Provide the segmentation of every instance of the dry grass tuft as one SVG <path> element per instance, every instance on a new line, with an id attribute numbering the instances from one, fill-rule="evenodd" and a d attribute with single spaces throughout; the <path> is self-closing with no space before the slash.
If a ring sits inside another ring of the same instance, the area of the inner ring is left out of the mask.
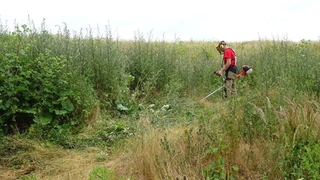
<path id="1" fill-rule="evenodd" d="M 185 133 L 187 127 L 179 127 L 162 130 L 156 129 L 151 126 L 148 119 L 146 117 L 140 120 L 140 125 L 146 130 L 144 134 L 128 141 L 125 147 L 122 148 L 126 151 L 120 151 L 114 155 L 115 158 L 107 163 L 107 167 L 114 170 L 118 177 L 130 177 L 135 179 L 144 180 L 170 179 L 181 178 L 185 176 L 189 179 L 198 179 L 198 173 L 196 168 L 185 159 L 187 153 L 186 150 L 186 144 L 182 142 L 181 136 Z M 169 146 L 164 147 L 166 142 Z"/>
<path id="2" fill-rule="evenodd" d="M 242 177 L 247 180 L 264 179 L 263 174 L 261 174 L 261 172 L 265 172 L 272 167 L 277 167 L 277 164 L 274 164 L 273 157 L 272 158 L 273 154 L 272 148 L 273 149 L 275 145 L 272 141 L 269 141 L 265 139 L 255 139 L 255 141 L 251 144 L 247 142 L 243 141 L 239 141 L 239 145 L 238 148 L 237 153 L 234 154 L 234 164 L 236 164 L 240 167 L 240 171 L 238 177 Z M 276 170 L 272 172 L 268 172 L 269 174 L 274 173 L 274 177 L 279 177 L 279 174 L 276 173 L 280 172 Z"/>
<path id="3" fill-rule="evenodd" d="M 69 150 L 51 147 L 44 147 L 38 144 L 33 144 L 33 150 L 31 151 L 24 152 L 18 155 L 22 158 L 27 156 L 29 160 L 33 160 L 29 163 L 26 163 L 20 166 L 18 170 L 11 167 L 0 166 L 0 180 L 14 180 L 18 179 L 22 176 L 34 174 L 37 179 L 45 180 L 49 179 L 60 180 L 72 180 L 76 179 L 81 180 L 86 180 L 89 178 L 89 174 L 95 166 L 103 165 L 103 162 L 98 162 L 96 156 L 100 149 L 88 149 L 80 151 L 74 150 Z"/>
<path id="4" fill-rule="evenodd" d="M 89 178 L 89 174 L 93 169 L 95 167 L 101 164 L 96 161 L 96 156 L 97 152 L 88 152 L 66 151 L 62 152 L 57 150 L 56 154 L 61 154 L 59 158 L 55 158 L 48 162 L 46 162 L 45 166 L 41 169 L 38 170 L 40 171 L 35 171 L 36 176 L 40 179 L 55 179 L 72 180 L 76 179 L 78 180 L 82 180 L 80 179 L 86 180 Z"/>

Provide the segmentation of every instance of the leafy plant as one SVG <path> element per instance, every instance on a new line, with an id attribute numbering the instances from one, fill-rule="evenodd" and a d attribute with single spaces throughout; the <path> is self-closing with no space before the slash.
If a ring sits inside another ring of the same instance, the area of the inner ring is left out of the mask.
<path id="1" fill-rule="evenodd" d="M 304 143 L 300 141 L 300 143 L 299 141 L 293 149 L 292 147 L 291 153 L 287 155 L 283 163 L 284 170 L 283 173 L 284 178 L 289 179 L 319 179 L 320 177 L 320 162 L 320 153 L 319 144 L 317 143 L 310 144 L 308 143 Z"/>
<path id="2" fill-rule="evenodd" d="M 10 38 L 7 42 L 2 42 L 4 45 L 11 46 L 13 42 L 18 44 L 19 50 L 13 47 L 0 56 L 1 60 L 0 69 L 0 98 L 2 102 L 0 105 L 0 125 L 4 133 L 18 133 L 22 130 L 26 130 L 32 123 L 36 123 L 42 126 L 48 126 L 54 121 L 61 123 L 62 120 L 66 120 L 68 115 L 75 109 L 72 101 L 73 92 L 68 87 L 68 73 L 66 70 L 66 59 L 62 56 L 52 56 L 51 52 L 48 48 L 44 53 L 36 53 L 32 47 L 37 43 L 35 40 L 25 41 L 29 38 L 24 35 L 29 31 L 26 28 L 26 32 L 17 30 Z"/>
<path id="3" fill-rule="evenodd" d="M 37 180 L 39 179 L 35 176 L 37 175 L 32 174 L 30 175 L 24 175 L 19 178 L 22 180 Z"/>
<path id="4" fill-rule="evenodd" d="M 227 147 L 221 146 L 220 148 L 218 147 L 211 147 L 207 150 L 207 154 L 213 154 L 216 159 L 216 161 L 211 162 L 209 166 L 205 170 L 204 168 L 204 172 L 206 180 L 232 180 L 236 179 L 234 174 L 232 173 L 234 172 L 238 172 L 239 170 L 238 166 L 234 165 L 231 166 L 231 170 L 229 170 L 226 163 L 225 164 L 225 159 L 219 154 L 220 152 L 218 151 L 222 151 Z"/>
<path id="5" fill-rule="evenodd" d="M 110 170 L 105 167 L 96 167 L 90 172 L 89 176 L 89 180 L 111 180 L 115 179 L 115 174 L 114 172 Z"/>

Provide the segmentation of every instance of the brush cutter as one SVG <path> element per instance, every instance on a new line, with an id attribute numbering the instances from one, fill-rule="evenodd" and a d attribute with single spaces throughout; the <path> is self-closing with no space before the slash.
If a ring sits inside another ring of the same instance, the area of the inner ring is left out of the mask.
<path id="1" fill-rule="evenodd" d="M 237 80 L 238 79 L 252 73 L 252 67 L 251 67 L 247 65 L 244 65 L 243 64 L 241 73 L 236 76 Z M 224 85 L 220 87 L 219 88 L 212 92 L 202 99 L 200 100 L 202 101 L 215 93 L 221 89 L 225 87 L 225 85 Z M 216 76 L 222 76 L 216 72 L 218 71 L 214 72 L 214 74 L 218 75 Z"/>
<path id="2" fill-rule="evenodd" d="M 252 68 L 251 67 L 247 65 L 243 65 L 242 68 L 242 69 L 241 73 L 236 76 L 237 79 L 245 76 L 248 74 L 251 74 L 252 72 Z M 215 71 L 214 74 L 218 76 L 222 76 L 217 72 L 219 71 Z"/>
<path id="3" fill-rule="evenodd" d="M 200 100 L 202 101 L 207 98 L 221 89 L 225 87 L 224 85 L 220 87 L 219 88 L 212 92 L 202 99 Z"/>
<path id="4" fill-rule="evenodd" d="M 252 68 L 251 67 L 247 65 L 243 65 L 242 68 L 242 69 L 241 73 L 236 76 L 236 78 L 240 78 L 246 76 L 247 74 L 251 74 L 252 72 Z"/>

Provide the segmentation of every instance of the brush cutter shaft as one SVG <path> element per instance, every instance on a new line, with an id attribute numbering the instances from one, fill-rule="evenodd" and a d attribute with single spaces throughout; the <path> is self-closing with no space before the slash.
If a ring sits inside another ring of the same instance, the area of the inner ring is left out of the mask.
<path id="1" fill-rule="evenodd" d="M 224 85 L 220 87 L 219 88 L 212 92 L 201 100 L 201 101 L 207 98 L 218 91 L 219 90 L 223 88 L 224 87 L 226 87 Z"/>

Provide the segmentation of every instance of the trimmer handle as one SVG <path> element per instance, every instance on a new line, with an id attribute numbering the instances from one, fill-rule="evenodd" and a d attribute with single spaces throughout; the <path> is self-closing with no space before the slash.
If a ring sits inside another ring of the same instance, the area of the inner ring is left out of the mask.
<path id="1" fill-rule="evenodd" d="M 220 77 L 222 75 L 218 73 L 218 71 L 215 71 L 214 74 Z"/>

